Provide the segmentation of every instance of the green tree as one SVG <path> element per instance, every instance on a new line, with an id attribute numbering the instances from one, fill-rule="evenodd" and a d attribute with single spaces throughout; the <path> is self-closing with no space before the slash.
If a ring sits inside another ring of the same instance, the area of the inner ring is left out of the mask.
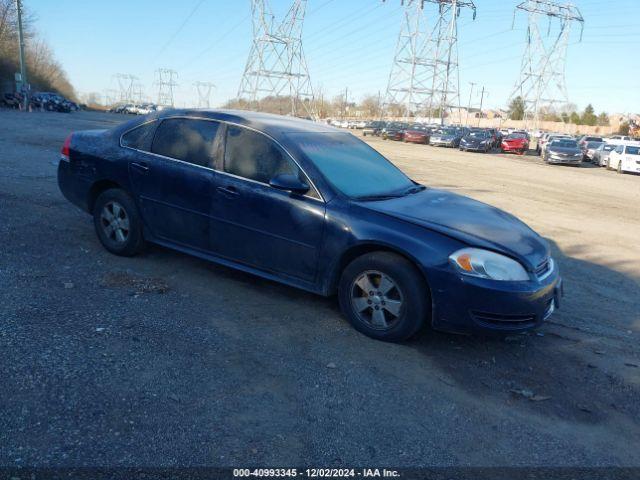
<path id="1" fill-rule="evenodd" d="M 600 126 L 606 126 L 610 125 L 610 121 L 608 115 L 604 112 L 603 112 L 598 115 L 598 117 L 597 124 Z"/>
<path id="2" fill-rule="evenodd" d="M 583 124 L 587 125 L 592 126 L 596 125 L 597 121 L 597 118 L 594 112 L 594 107 L 590 104 L 588 104 L 583 113 L 581 119 Z"/>
<path id="3" fill-rule="evenodd" d="M 511 101 L 509 105 L 508 110 L 509 118 L 513 120 L 521 120 L 524 118 L 525 110 L 525 103 L 521 96 L 518 96 Z"/>
<path id="4" fill-rule="evenodd" d="M 580 125 L 582 124 L 582 120 L 580 116 L 577 112 L 576 113 L 575 111 L 571 113 L 569 119 L 572 124 Z"/>

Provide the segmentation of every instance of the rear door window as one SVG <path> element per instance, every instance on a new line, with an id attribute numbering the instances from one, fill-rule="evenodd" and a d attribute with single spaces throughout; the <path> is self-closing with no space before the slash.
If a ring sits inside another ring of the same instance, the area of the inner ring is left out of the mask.
<path id="1" fill-rule="evenodd" d="M 149 122 L 139 126 L 123 134 L 121 141 L 122 146 L 144 151 L 150 151 L 157 122 L 153 121 L 154 122 Z"/>
<path id="2" fill-rule="evenodd" d="M 151 149 L 152 153 L 172 158 L 196 165 L 213 168 L 215 157 L 215 139 L 220 124 L 214 121 L 184 118 L 170 118 L 162 121 L 156 131 Z"/>

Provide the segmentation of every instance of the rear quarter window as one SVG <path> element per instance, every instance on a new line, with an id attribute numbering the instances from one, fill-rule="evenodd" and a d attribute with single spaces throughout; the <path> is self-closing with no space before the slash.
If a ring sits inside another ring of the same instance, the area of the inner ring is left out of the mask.
<path id="1" fill-rule="evenodd" d="M 153 138 L 157 124 L 154 120 L 139 126 L 123 134 L 121 140 L 121 146 L 127 147 L 145 151 L 150 151 Z"/>

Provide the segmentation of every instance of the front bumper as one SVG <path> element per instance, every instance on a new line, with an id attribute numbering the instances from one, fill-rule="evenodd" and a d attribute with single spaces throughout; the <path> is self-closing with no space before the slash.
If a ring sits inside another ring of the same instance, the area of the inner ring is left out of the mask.
<path id="1" fill-rule="evenodd" d="M 554 269 L 544 280 L 523 282 L 502 282 L 466 276 L 448 269 L 430 273 L 430 285 L 437 285 L 441 288 L 432 290 L 433 310 L 433 327 L 438 330 L 459 333 L 516 333 L 525 332 L 539 327 L 559 307 L 564 294 L 563 283 L 556 265 Z"/>
<path id="2" fill-rule="evenodd" d="M 449 140 L 439 139 L 437 140 L 431 139 L 430 144 L 434 146 L 438 146 L 453 147 L 455 146 L 455 140 Z"/>
<path id="3" fill-rule="evenodd" d="M 428 144 L 429 142 L 429 138 L 427 137 L 416 137 L 406 136 L 406 134 L 403 140 L 406 142 L 411 143 Z"/>
<path id="4" fill-rule="evenodd" d="M 556 164 L 571 164 L 569 165 L 581 164 L 583 160 L 583 156 L 575 157 L 561 157 L 550 155 L 549 156 L 546 162 Z"/>
<path id="5" fill-rule="evenodd" d="M 487 150 L 489 147 L 486 145 L 479 145 L 463 144 L 461 143 L 459 148 L 465 151 L 478 151 L 478 152 Z"/>
<path id="6" fill-rule="evenodd" d="M 528 146 L 526 145 L 511 145 L 506 143 L 502 143 L 501 145 L 501 149 L 505 152 L 514 152 L 519 153 L 528 150 Z"/>

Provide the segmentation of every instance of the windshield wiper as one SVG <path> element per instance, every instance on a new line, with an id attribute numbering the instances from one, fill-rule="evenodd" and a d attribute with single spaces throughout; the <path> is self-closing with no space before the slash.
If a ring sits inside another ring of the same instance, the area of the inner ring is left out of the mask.
<path id="1" fill-rule="evenodd" d="M 377 195 L 368 195 L 355 197 L 355 200 L 360 201 L 369 201 L 382 200 L 394 198 L 398 198 L 404 196 L 401 194 L 379 194 Z"/>
<path id="2" fill-rule="evenodd" d="M 411 187 L 404 192 L 404 195 L 414 194 L 424 190 L 427 188 L 423 185 L 416 185 L 412 187 Z"/>
<path id="3" fill-rule="evenodd" d="M 399 193 L 394 193 L 380 194 L 370 195 L 355 197 L 355 200 L 360 201 L 370 201 L 390 199 L 403 197 L 412 194 L 417 193 L 427 188 L 422 185 L 415 185 L 404 191 Z"/>

